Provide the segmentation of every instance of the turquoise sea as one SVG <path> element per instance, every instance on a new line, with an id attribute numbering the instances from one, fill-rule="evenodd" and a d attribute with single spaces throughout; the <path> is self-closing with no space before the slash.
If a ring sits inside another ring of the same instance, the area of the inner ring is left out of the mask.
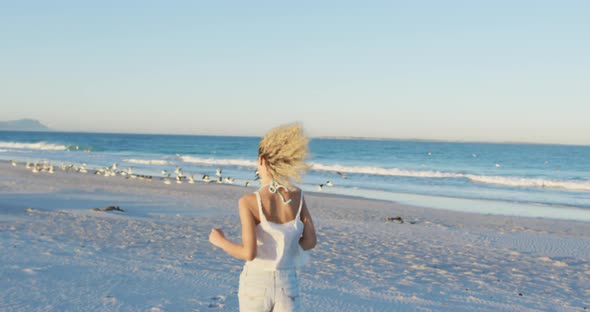
<path id="1" fill-rule="evenodd" d="M 300 186 L 306 191 L 319 191 L 319 185 L 323 184 L 322 193 L 344 194 L 438 208 L 484 213 L 572 219 L 590 221 L 590 146 L 438 142 L 425 141 L 313 138 L 310 144 L 310 170 Z M 56 165 L 65 164 L 86 165 L 92 170 L 118 163 L 119 170 L 132 167 L 134 173 L 162 177 L 162 169 L 174 174 L 175 167 L 181 167 L 185 175 L 192 173 L 197 181 L 205 174 L 215 178 L 216 168 L 222 169 L 222 176 L 235 178 L 234 183 L 244 185 L 248 180 L 252 189 L 257 187 L 254 177 L 259 137 L 177 135 L 0 131 L 0 159 L 36 162 L 48 161 Z"/>

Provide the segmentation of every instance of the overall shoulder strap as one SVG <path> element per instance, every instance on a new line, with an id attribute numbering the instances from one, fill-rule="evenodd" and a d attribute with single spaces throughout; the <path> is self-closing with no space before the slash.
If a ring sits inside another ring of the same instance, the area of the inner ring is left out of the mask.
<path id="1" fill-rule="evenodd" d="M 261 197 L 259 192 L 257 191 L 254 193 L 256 194 L 258 207 L 259 213 L 259 217 L 262 222 L 262 220 L 266 221 L 266 219 L 263 212 L 262 207 Z"/>
<path id="2" fill-rule="evenodd" d="M 297 217 L 295 218 L 299 219 L 300 217 L 301 212 L 303 204 L 304 197 L 303 196 L 303 192 L 301 192 L 300 202 L 297 214 Z"/>

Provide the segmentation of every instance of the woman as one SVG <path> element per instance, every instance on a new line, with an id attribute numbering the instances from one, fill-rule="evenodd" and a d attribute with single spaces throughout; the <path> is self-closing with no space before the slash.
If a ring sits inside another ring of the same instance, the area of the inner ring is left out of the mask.
<path id="1" fill-rule="evenodd" d="M 306 156 L 308 139 L 304 136 L 300 124 L 291 124 L 272 129 L 260 140 L 258 155 L 258 172 L 262 185 L 258 191 L 244 196 L 239 200 L 239 213 L 242 231 L 242 244 L 230 242 L 220 229 L 213 228 L 209 238 L 210 242 L 235 257 L 246 261 L 240 277 L 238 294 L 240 311 L 301 311 L 301 299 L 299 295 L 299 281 L 295 268 L 305 262 L 304 251 L 314 248 L 316 244 L 316 235 L 313 223 L 300 189 L 293 185 L 293 180 L 299 181 L 307 166 L 304 161 Z"/>

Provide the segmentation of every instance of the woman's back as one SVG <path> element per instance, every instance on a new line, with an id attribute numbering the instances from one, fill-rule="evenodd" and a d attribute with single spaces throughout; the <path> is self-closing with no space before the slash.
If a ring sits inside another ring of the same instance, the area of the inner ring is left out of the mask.
<path id="1" fill-rule="evenodd" d="M 258 225 L 263 217 L 269 222 L 277 224 L 282 224 L 287 223 L 295 219 L 301 205 L 302 207 L 303 201 L 302 194 L 300 189 L 295 189 L 289 192 L 281 190 L 277 190 L 282 194 L 273 193 L 266 187 L 262 187 L 258 192 L 260 196 L 261 209 L 258 207 L 258 203 L 254 193 L 252 195 L 250 209 Z M 288 202 L 287 204 L 283 203 L 283 199 Z M 263 216 L 260 215 L 260 209 L 263 213 Z"/>
<path id="2" fill-rule="evenodd" d="M 304 225 L 300 218 L 303 202 L 302 194 L 300 190 L 289 192 L 289 196 L 282 194 L 273 193 L 263 187 L 261 190 L 254 193 L 256 200 L 256 206 L 251 210 L 257 221 L 256 229 L 257 251 L 256 256 L 253 260 L 246 263 L 246 266 L 251 269 L 265 271 L 281 269 L 292 269 L 303 262 L 299 241 L 303 233 Z"/>

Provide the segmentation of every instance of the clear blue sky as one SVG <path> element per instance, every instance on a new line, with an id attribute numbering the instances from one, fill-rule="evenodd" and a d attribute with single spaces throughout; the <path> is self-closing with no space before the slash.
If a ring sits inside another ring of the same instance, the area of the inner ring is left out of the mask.
<path id="1" fill-rule="evenodd" d="M 270 127 L 293 120 L 302 121 L 312 136 L 355 136 L 457 140 L 514 141 L 590 144 L 590 1 L 174 1 L 0 1 L 0 120 L 35 117 L 56 130 L 78 131 L 261 135 Z"/>

